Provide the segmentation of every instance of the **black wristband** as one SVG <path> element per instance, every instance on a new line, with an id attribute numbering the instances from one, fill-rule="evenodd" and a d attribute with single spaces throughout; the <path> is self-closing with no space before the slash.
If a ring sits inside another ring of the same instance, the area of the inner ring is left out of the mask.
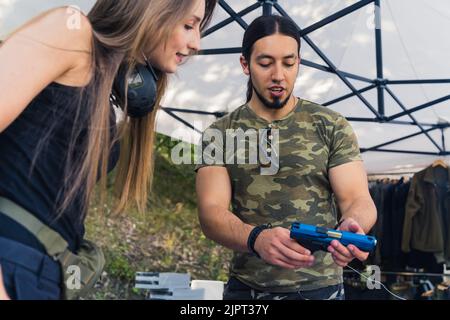
<path id="1" fill-rule="evenodd" d="M 248 250 L 259 258 L 260 258 L 259 254 L 256 251 L 254 247 L 256 240 L 260 233 L 264 230 L 272 228 L 272 226 L 269 222 L 269 224 L 257 226 L 250 232 L 247 243 Z"/>

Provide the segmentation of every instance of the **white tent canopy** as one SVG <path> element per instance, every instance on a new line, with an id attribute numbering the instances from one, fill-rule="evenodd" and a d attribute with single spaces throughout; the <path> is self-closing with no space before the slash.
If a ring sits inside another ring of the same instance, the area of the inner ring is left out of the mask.
<path id="1" fill-rule="evenodd" d="M 450 2 L 446 0 L 380 0 L 383 69 L 384 79 L 397 80 L 450 79 L 450 59 L 446 56 L 450 50 L 450 41 L 443 36 L 445 30 L 450 30 Z M 339 70 L 359 76 L 371 81 L 377 78 L 377 64 L 375 34 L 375 3 L 369 3 L 359 9 L 308 34 L 309 40 L 326 56 L 327 62 L 304 40 L 302 50 L 302 57 L 307 63 L 302 65 L 295 92 L 297 96 L 323 104 L 353 92 L 336 74 L 312 68 L 312 64 L 328 67 L 330 62 Z M 246 79 L 239 64 L 239 53 L 232 54 L 205 55 L 194 57 L 172 77 L 169 90 L 163 102 L 163 107 L 214 112 L 230 112 L 245 102 Z M 427 166 L 438 157 L 438 153 L 449 149 L 448 129 L 436 129 L 429 132 L 429 138 L 423 134 L 382 147 L 382 150 L 419 151 L 425 154 L 386 152 L 363 152 L 366 169 L 371 173 L 399 171 L 411 171 Z M 389 117 L 404 112 L 399 103 L 406 109 L 411 109 L 443 97 L 441 101 L 412 114 L 424 130 L 433 129 L 432 125 L 450 122 L 450 103 L 445 97 L 450 94 L 450 82 L 444 83 L 395 84 L 387 82 L 387 87 L 398 101 L 385 91 L 385 115 Z M 350 119 L 363 150 L 422 131 L 417 125 L 398 124 L 399 122 L 414 122 L 406 113 L 393 123 L 363 122 L 354 118 L 376 118 L 362 100 L 378 111 L 377 88 L 360 93 L 362 98 L 355 96 L 328 106 Z M 86 13 L 92 5 L 94 0 L 56 0 L 46 1 L 24 0 L 0 0 L 0 38 L 39 12 L 56 6 L 76 4 Z M 303 30 L 308 27 L 346 8 L 365 1 L 347 0 L 332 1 L 326 0 L 274 0 Z M 240 47 L 244 30 L 237 22 L 233 22 L 203 38 L 202 49 L 208 49 Z M 158 131 L 191 142 L 197 142 L 200 134 L 162 110 L 158 116 Z M 174 114 L 199 130 L 203 130 L 215 120 L 215 116 L 174 112 Z M 226 0 L 222 4 L 228 5 L 235 13 L 259 2 L 254 0 Z M 231 16 L 220 5 L 213 19 L 211 27 Z M 349 77 L 348 81 L 357 91 L 372 84 Z M 262 7 L 242 17 L 247 25 L 262 13 Z M 442 137 L 446 138 L 446 144 L 443 148 Z"/>

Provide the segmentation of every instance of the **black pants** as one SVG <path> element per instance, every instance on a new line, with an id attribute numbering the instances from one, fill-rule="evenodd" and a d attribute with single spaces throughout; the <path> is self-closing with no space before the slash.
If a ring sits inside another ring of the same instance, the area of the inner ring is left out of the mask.
<path id="1" fill-rule="evenodd" d="M 14 300 L 57 300 L 61 298 L 61 289 L 62 277 L 60 265 L 50 257 L 32 248 L 15 241 L 0 237 L 0 263 L 2 270 L 4 284 L 9 297 Z"/>
<path id="2" fill-rule="evenodd" d="M 315 290 L 286 293 L 273 293 L 261 291 L 253 289 L 232 276 L 225 287 L 223 298 L 225 300 L 345 300 L 344 285 L 340 284 Z"/>

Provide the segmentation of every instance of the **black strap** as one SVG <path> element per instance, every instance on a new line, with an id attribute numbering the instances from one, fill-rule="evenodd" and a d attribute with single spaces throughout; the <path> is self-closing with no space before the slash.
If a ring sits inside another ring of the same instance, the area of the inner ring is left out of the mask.
<path id="1" fill-rule="evenodd" d="M 268 224 L 257 226 L 250 232 L 247 243 L 247 246 L 250 252 L 251 252 L 259 258 L 260 258 L 259 254 L 256 251 L 254 247 L 256 240 L 260 233 L 264 230 L 272 228 L 272 226 L 270 223 Z"/>

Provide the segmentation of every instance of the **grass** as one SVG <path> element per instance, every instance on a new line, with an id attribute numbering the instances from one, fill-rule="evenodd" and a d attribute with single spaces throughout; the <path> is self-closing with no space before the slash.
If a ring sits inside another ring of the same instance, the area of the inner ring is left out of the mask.
<path id="1" fill-rule="evenodd" d="M 105 204 L 106 214 L 100 214 L 100 204 L 93 201 L 86 223 L 86 237 L 102 246 L 107 260 L 105 271 L 90 299 L 142 299 L 145 293 L 134 289 L 134 278 L 136 272 L 170 272 L 189 273 L 192 279 L 215 280 L 227 281 L 228 267 L 231 256 L 230 251 L 205 238 L 199 226 L 195 191 L 195 174 L 193 165 L 174 165 L 169 158 L 171 148 L 175 143 L 165 136 L 157 135 L 155 170 L 153 190 L 149 200 L 149 212 L 144 215 L 132 210 L 120 216 L 112 216 L 109 208 Z"/>

